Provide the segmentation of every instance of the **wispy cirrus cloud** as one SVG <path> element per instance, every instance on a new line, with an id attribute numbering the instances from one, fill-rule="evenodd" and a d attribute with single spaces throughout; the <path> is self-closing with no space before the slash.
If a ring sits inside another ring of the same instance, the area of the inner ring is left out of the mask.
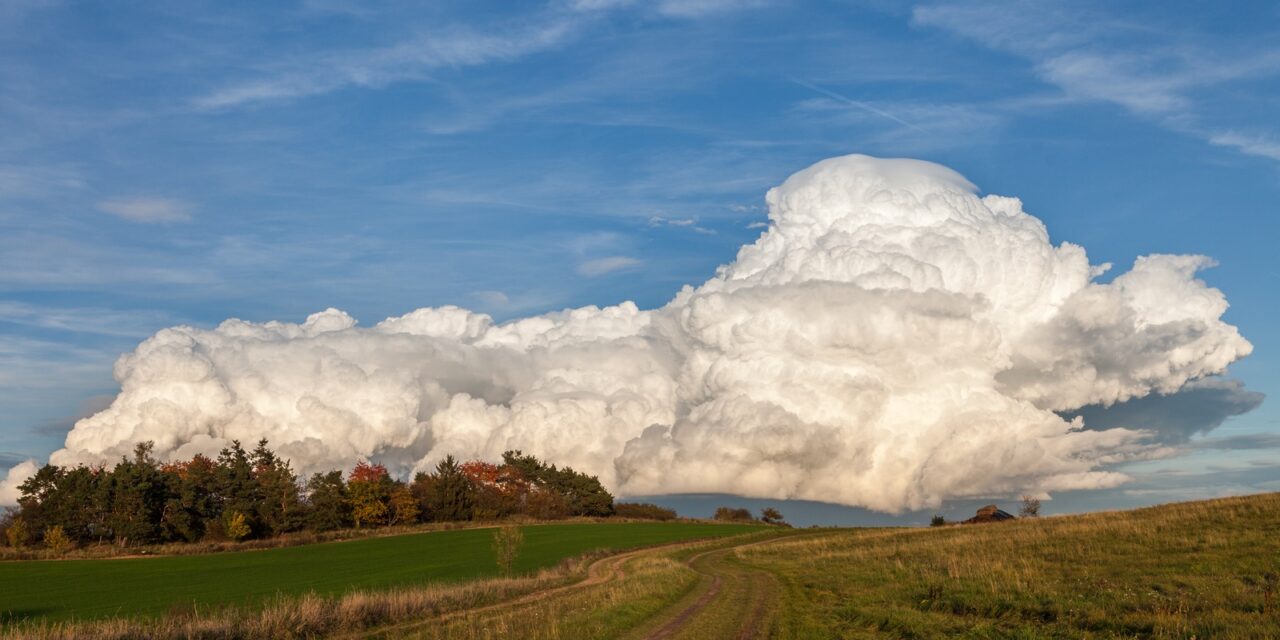
<path id="1" fill-rule="evenodd" d="M 1112 103 L 1167 129 L 1252 156 L 1280 160 L 1280 146 L 1269 133 L 1246 135 L 1217 125 L 1201 95 L 1205 90 L 1236 82 L 1253 81 L 1280 76 L 1280 47 L 1271 46 L 1238 48 L 1232 43 L 1202 35 L 1195 37 L 1131 19 L 1119 19 L 1107 13 L 1060 2 L 1027 2 L 1011 7 L 1006 4 L 980 0 L 969 2 L 943 2 L 916 7 L 911 14 L 914 26 L 941 29 L 999 51 L 1009 52 L 1030 62 L 1036 75 L 1075 101 Z"/>
<path id="2" fill-rule="evenodd" d="M 1244 154 L 1262 157 L 1280 161 L 1280 142 L 1276 138 L 1264 135 L 1251 135 L 1235 131 L 1223 131 L 1209 135 L 1209 142 L 1213 145 L 1232 148 Z"/>
<path id="3" fill-rule="evenodd" d="M 256 103 L 280 101 L 324 94 L 350 87 L 382 87 L 396 82 L 426 79 L 429 72 L 446 68 L 455 69 L 509 61 L 558 46 L 568 40 L 581 21 L 570 16 L 563 16 L 535 26 L 503 32 L 481 32 L 467 27 L 433 31 L 388 47 L 329 53 L 298 59 L 276 68 L 265 69 L 259 79 L 236 83 L 196 98 L 192 103 L 199 109 L 221 109 Z"/>
<path id="4" fill-rule="evenodd" d="M 54 307 L 14 301 L 0 301 L 0 322 L 47 330 L 133 338 L 145 335 L 173 321 L 173 317 L 167 313 L 152 311 L 126 311 L 89 307 Z"/>
<path id="5" fill-rule="evenodd" d="M 635 0 L 574 0 L 570 6 L 580 11 L 598 11 L 640 6 L 654 11 L 663 16 L 674 18 L 694 18 L 765 6 L 772 4 L 767 0 L 659 0 L 655 2 L 639 2 Z"/>
<path id="6" fill-rule="evenodd" d="M 615 272 L 634 268 L 642 264 L 642 260 L 627 256 L 610 256 L 585 261 L 579 264 L 577 270 L 579 274 L 588 277 L 596 277 Z"/>
<path id="7" fill-rule="evenodd" d="M 681 218 L 675 218 L 658 215 L 650 216 L 647 224 L 649 228 L 671 227 L 685 229 L 698 233 L 709 235 L 714 235 L 716 231 L 707 227 L 700 225 L 697 218 L 693 217 Z"/>
<path id="8" fill-rule="evenodd" d="M 148 197 L 133 197 L 131 198 L 118 198 L 103 200 L 97 205 L 100 210 L 128 221 L 147 224 L 187 222 L 192 219 L 191 208 L 187 203 L 170 198 Z"/>

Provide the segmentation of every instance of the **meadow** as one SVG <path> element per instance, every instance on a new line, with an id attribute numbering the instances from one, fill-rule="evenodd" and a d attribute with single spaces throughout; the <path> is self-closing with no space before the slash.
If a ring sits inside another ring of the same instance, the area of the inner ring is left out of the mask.
<path id="1" fill-rule="evenodd" d="M 154 615 L 230 606 L 251 608 L 273 598 L 311 593 L 321 596 L 474 580 L 499 575 L 491 545 L 493 529 L 477 528 L 393 536 L 275 549 L 204 555 L 120 559 L 0 562 L 0 606 L 9 621 L 87 619 Z M 756 529 L 752 526 L 690 523 L 578 523 L 521 526 L 524 541 L 513 569 L 516 574 L 530 574 L 593 551 L 626 549 L 675 541 L 736 535 Z"/>
<path id="2" fill-rule="evenodd" d="M 44 640 L 120 640 L 141 637 L 198 639 L 255 638 L 594 639 L 652 640 L 862 638 L 1219 638 L 1234 640 L 1280 638 L 1280 494 L 1264 494 L 1116 512 L 1025 519 L 983 525 L 922 528 L 810 529 L 682 523 L 571 524 L 525 527 L 525 546 L 515 578 L 493 578 L 497 568 L 488 546 L 491 528 L 392 537 L 265 551 L 141 560 L 96 560 L 94 567 L 200 559 L 214 564 L 257 556 L 269 558 L 251 581 L 232 573 L 215 575 L 221 590 L 198 597 L 224 602 L 224 608 L 183 611 L 140 602 L 131 585 L 107 585 L 132 603 L 132 616 L 65 625 L 55 615 L 12 624 L 3 635 Z M 28 572 L 23 601 L 55 604 L 89 597 L 64 580 L 53 596 Z M 638 548 L 618 554 L 571 555 L 574 550 Z M 11 567 L 55 566 L 69 562 L 9 563 Z M 672 546 L 640 547 L 682 539 L 702 541 Z M 311 572 L 305 581 L 284 574 L 292 570 Z M 252 591 L 254 606 L 237 606 Z M 275 581 L 271 592 L 252 581 Z M 211 580 L 196 571 L 193 582 Z"/>
<path id="3" fill-rule="evenodd" d="M 739 550 L 738 561 L 773 575 L 780 583 L 780 610 L 770 636 L 786 638 L 1280 638 L 1280 494 L 1271 494 L 1167 505 L 1131 511 L 1019 520 L 1014 522 L 917 530 L 849 530 L 806 539 L 785 540 Z"/>

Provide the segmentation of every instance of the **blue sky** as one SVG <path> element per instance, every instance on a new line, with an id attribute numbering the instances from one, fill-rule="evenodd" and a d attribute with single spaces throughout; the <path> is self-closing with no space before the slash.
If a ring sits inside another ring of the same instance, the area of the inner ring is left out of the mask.
<path id="1" fill-rule="evenodd" d="M 159 328 L 181 323 L 211 326 L 228 317 L 296 320 L 333 305 L 369 324 L 420 307 L 455 303 L 507 318 L 571 306 L 634 300 L 644 308 L 664 304 L 682 284 L 700 282 L 759 234 L 764 192 L 791 173 L 825 157 L 854 152 L 928 159 L 956 168 L 986 192 L 1018 196 L 1055 238 L 1085 246 L 1092 261 L 1126 266 L 1145 253 L 1204 253 L 1221 263 L 1202 276 L 1233 303 L 1227 317 L 1256 347 L 1229 375 L 1264 395 L 1280 392 L 1280 264 L 1274 247 L 1280 236 L 1280 6 L 1237 2 L 1230 13 L 1202 3 L 1100 3 L 686 2 L 412 3 L 321 0 L 297 3 L 83 3 L 19 0 L 0 6 L 0 445 L 0 465 L 49 453 L 74 421 L 115 392 L 111 362 Z M 1091 509 L 1280 487 L 1280 412 L 1271 401 L 1224 422 L 1193 455 L 1131 467 L 1136 484 L 1076 501 Z"/>

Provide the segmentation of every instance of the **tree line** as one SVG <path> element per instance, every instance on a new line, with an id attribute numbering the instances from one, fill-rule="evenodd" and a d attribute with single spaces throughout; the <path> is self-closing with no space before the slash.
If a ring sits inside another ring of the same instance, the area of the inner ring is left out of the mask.
<path id="1" fill-rule="evenodd" d="M 790 527 L 782 515 L 776 508 L 770 507 L 762 509 L 760 517 L 756 518 L 747 508 L 719 507 L 714 512 L 713 519 L 719 521 L 750 523 L 760 523 L 778 526 Z"/>
<path id="2" fill-rule="evenodd" d="M 408 482 L 396 480 L 383 465 L 360 461 L 348 474 L 336 470 L 300 479 L 288 462 L 271 451 L 265 438 L 250 452 L 236 440 L 215 458 L 198 455 L 188 460 L 161 463 L 154 459 L 152 442 L 137 444 L 132 458 L 123 458 L 112 467 L 46 465 L 20 486 L 19 506 L 0 523 L 6 541 L 15 548 L 39 542 L 52 549 L 109 541 L 122 546 L 209 540 L 241 540 L 273 537 L 292 532 L 379 527 L 414 523 L 501 519 L 518 514 L 542 520 L 576 516 L 611 516 L 615 511 L 613 496 L 593 477 L 567 467 L 559 468 L 516 450 L 505 452 L 501 465 L 478 461 L 461 462 L 448 455 L 430 473 L 418 473 Z"/>

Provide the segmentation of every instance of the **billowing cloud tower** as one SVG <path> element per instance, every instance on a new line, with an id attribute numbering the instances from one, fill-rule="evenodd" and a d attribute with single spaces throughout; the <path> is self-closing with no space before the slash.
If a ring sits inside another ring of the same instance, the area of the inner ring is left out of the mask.
<path id="1" fill-rule="evenodd" d="M 826 160 L 800 172 L 767 194 L 770 228 L 703 285 L 685 288 L 660 310 L 639 310 L 634 304 L 566 310 L 498 325 L 485 315 L 454 307 L 426 308 L 362 329 L 344 312 L 327 309 L 300 324 L 227 321 L 212 330 L 178 327 L 163 330 L 118 361 L 115 371 L 122 392 L 106 410 L 80 421 L 50 461 L 58 465 L 116 460 L 140 441 L 153 440 L 161 458 L 215 452 L 231 440 L 267 438 L 303 472 L 351 465 L 359 457 L 376 459 L 405 474 L 448 454 L 491 459 L 514 447 L 597 475 L 622 494 L 713 492 L 820 500 L 889 511 L 935 506 L 948 497 L 1115 486 L 1126 479 L 1106 465 L 1161 452 L 1161 442 L 1148 431 L 1120 428 L 1097 430 L 1059 416 L 1075 409 L 1175 391 L 1250 353 L 1251 345 L 1220 318 L 1228 306 L 1223 294 L 1195 278 L 1212 261 L 1200 256 L 1147 255 L 1109 283 L 1095 281 L 1110 265 L 1090 266 L 1084 248 L 1067 243 L 1054 247 L 1043 224 L 1011 197 L 976 195 L 974 185 L 945 167 L 927 162 L 853 155 Z M 13 470 L 5 490 L 30 470 L 29 465 Z"/>

